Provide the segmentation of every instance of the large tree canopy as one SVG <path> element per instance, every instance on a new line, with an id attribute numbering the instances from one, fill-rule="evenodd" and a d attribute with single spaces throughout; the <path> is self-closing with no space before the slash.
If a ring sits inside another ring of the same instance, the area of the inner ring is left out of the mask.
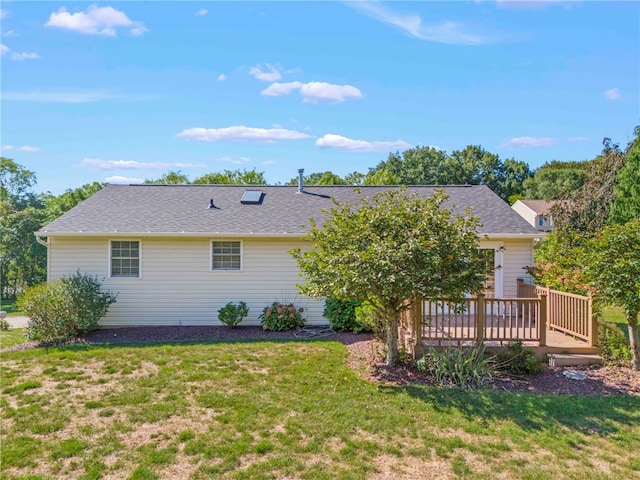
<path id="1" fill-rule="evenodd" d="M 485 150 L 480 146 L 470 145 L 461 150 L 453 151 L 450 155 L 442 150 L 427 146 L 419 146 L 403 151 L 389 154 L 388 159 L 378 164 L 367 176 L 364 181 L 365 184 L 440 185 L 465 184 L 485 184 L 505 200 L 522 192 L 522 182 L 532 174 L 526 163 L 510 159 L 503 162 L 500 157 Z"/>
<path id="2" fill-rule="evenodd" d="M 624 223 L 633 219 L 640 219 L 640 126 L 635 128 L 635 139 L 629 143 L 626 154 L 626 162 L 623 168 L 619 171 L 617 179 L 617 185 L 615 188 L 615 197 L 610 214 L 610 221 L 614 223 Z"/>
<path id="3" fill-rule="evenodd" d="M 586 179 L 589 166 L 591 161 L 575 162 L 562 162 L 554 160 L 543 165 L 535 170 L 532 177 L 523 180 L 523 198 L 549 200 L 562 198 L 567 196 L 582 186 Z"/>
<path id="4" fill-rule="evenodd" d="M 636 370 L 640 369 L 640 349 L 638 337 L 638 315 L 640 311 L 640 220 L 632 220 L 623 225 L 613 225 L 606 228 L 588 244 L 586 258 L 587 265 L 586 277 L 594 287 L 597 296 L 605 302 L 622 307 L 628 324 L 633 366 Z"/>
<path id="5" fill-rule="evenodd" d="M 441 190 L 430 197 L 419 197 L 396 188 L 379 194 L 371 198 L 363 197 L 358 204 L 337 204 L 328 214 L 328 218 L 321 229 L 314 221 L 306 238 L 312 245 L 311 250 L 303 252 L 298 248 L 292 252 L 307 283 L 300 285 L 300 292 L 314 298 L 331 297 L 347 300 L 367 300 L 386 321 L 387 364 L 394 364 L 398 359 L 397 331 L 400 312 L 407 307 L 407 300 L 422 297 L 444 297 L 461 300 L 466 293 L 481 292 L 488 266 L 480 254 L 477 230 L 480 220 L 470 215 L 456 215 L 449 209 L 442 206 L 447 197 Z"/>

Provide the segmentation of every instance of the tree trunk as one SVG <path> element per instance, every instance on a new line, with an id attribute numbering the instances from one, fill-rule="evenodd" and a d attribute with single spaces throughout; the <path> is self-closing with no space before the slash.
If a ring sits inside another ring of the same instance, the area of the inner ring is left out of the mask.
<path id="1" fill-rule="evenodd" d="M 638 333 L 638 312 L 627 312 L 627 319 L 631 351 L 632 369 L 635 370 L 640 370 L 640 347 Z"/>
<path id="2" fill-rule="evenodd" d="M 387 347 L 386 360 L 386 366 L 392 366 L 399 362 L 398 337 L 398 316 L 397 312 L 393 311 L 387 315 L 386 328 L 386 343 Z"/>

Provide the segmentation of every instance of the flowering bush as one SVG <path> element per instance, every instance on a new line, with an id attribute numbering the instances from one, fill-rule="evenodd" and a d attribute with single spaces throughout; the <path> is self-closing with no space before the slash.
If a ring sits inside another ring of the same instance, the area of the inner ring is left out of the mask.
<path id="1" fill-rule="evenodd" d="M 303 308 L 297 308 L 292 302 L 287 305 L 275 301 L 272 305 L 264 308 L 263 312 L 259 317 L 264 330 L 283 331 L 304 326 L 305 320 L 301 315 L 304 310 Z"/>

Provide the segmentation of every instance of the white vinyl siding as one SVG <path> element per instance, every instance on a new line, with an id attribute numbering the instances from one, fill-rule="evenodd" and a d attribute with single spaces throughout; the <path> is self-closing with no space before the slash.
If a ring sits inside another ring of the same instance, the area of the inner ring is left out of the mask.
<path id="1" fill-rule="evenodd" d="M 220 325 L 216 311 L 229 302 L 245 301 L 251 310 L 241 325 L 259 325 L 258 317 L 264 308 L 275 301 L 290 302 L 305 309 L 303 316 L 311 324 L 328 324 L 323 315 L 324 301 L 316 301 L 298 294 L 297 283 L 302 283 L 295 260 L 287 251 L 304 245 L 301 241 L 293 239 L 242 239 L 242 271 L 211 271 L 211 238 L 143 238 L 140 243 L 144 248 L 141 268 L 144 275 L 140 278 L 110 278 L 107 259 L 109 239 L 92 237 L 82 239 L 56 237 L 50 239 L 51 266 L 49 278 L 53 280 L 80 270 L 98 276 L 106 289 L 118 293 L 116 303 L 110 306 L 108 315 L 100 323 L 104 326 L 149 325 Z"/>
<path id="2" fill-rule="evenodd" d="M 71 275 L 78 270 L 95 275 L 102 281 L 105 289 L 118 293 L 116 303 L 110 306 L 108 315 L 101 322 L 101 326 L 154 325 L 220 325 L 216 312 L 227 303 L 245 301 L 250 309 L 248 316 L 241 325 L 259 325 L 258 317 L 264 308 L 275 301 L 290 302 L 305 309 L 303 315 L 310 324 L 328 324 L 323 315 L 324 301 L 316 301 L 298 294 L 296 284 L 305 282 L 299 275 L 296 263 L 288 251 L 297 247 L 306 247 L 303 242 L 293 239 L 266 239 L 242 238 L 242 271 L 211 271 L 211 238 L 166 238 L 146 237 L 139 240 L 144 249 L 141 259 L 141 271 L 145 274 L 139 278 L 109 277 L 109 242 L 113 238 L 103 237 L 72 238 L 60 237 L 49 237 L 49 279 L 54 280 L 66 275 Z M 531 239 L 481 241 L 481 248 L 494 248 L 497 243 L 505 248 L 497 262 L 503 267 L 496 273 L 496 283 L 501 282 L 503 297 L 516 297 L 516 280 L 527 276 L 523 267 L 533 265 L 533 248 Z"/>

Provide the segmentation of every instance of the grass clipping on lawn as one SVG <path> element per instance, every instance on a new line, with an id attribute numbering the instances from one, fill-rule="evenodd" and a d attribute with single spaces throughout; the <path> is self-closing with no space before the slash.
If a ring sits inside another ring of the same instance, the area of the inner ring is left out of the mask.
<path id="1" fill-rule="evenodd" d="M 634 478 L 640 470 L 640 460 L 628 453 L 640 450 L 640 397 L 563 397 L 506 393 L 487 390 L 463 391 L 418 385 L 380 385 L 363 380 L 347 366 L 347 349 L 337 342 L 240 342 L 234 343 L 146 346 L 81 346 L 3 353 L 0 411 L 2 418 L 2 472 L 7 478 L 28 475 L 62 478 L 299 478 L 320 479 L 488 478 L 567 478 L 590 477 Z"/>

